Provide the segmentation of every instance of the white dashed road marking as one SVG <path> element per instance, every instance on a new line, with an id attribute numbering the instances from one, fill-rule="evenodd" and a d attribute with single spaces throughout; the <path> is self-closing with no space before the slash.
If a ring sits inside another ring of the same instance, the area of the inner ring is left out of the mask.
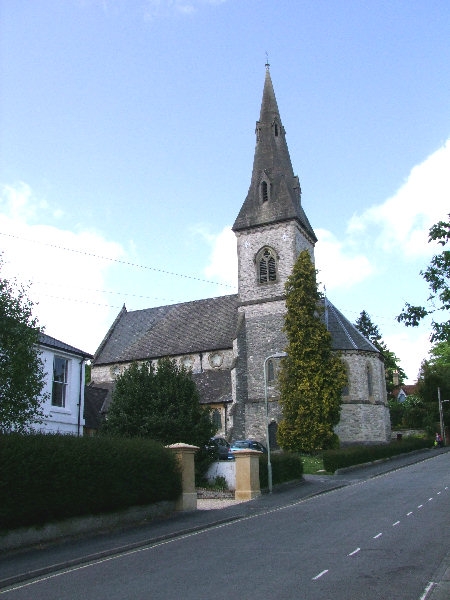
<path id="1" fill-rule="evenodd" d="M 328 569 L 324 569 L 326 570 L 321 571 L 319 574 L 312 578 L 313 580 L 317 580 L 327 573 L 328 573 Z"/>
<path id="2" fill-rule="evenodd" d="M 426 598 L 431 589 L 436 585 L 434 582 L 430 582 L 427 586 L 420 600 L 426 600 Z M 329 569 L 325 569 L 312 578 L 313 582 L 319 579 L 329 572 Z M 361 547 L 357 547 L 357 548 L 348 554 L 347 556 L 350 557 L 355 555 L 361 551 Z M 373 536 L 373 539 L 378 539 L 382 537 L 383 533 L 384 532 L 380 532 Z M 398 526 L 402 521 L 398 520 L 392 523 L 392 527 Z M 406 516 L 410 516 L 413 514 L 413 510 L 406 513 Z M 425 506 L 421 504 L 416 507 L 420 509 Z M 428 498 L 428 502 L 432 501 L 433 497 Z M 437 494 L 438 495 L 442 494 L 440 490 Z M 443 489 L 447 490 L 448 486 Z"/>

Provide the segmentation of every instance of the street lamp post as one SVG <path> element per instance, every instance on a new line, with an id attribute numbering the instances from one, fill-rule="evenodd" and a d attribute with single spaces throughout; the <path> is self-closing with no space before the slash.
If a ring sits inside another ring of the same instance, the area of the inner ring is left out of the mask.
<path id="1" fill-rule="evenodd" d="M 446 437 L 444 420 L 443 415 L 443 403 L 448 402 L 450 402 L 450 400 L 441 400 L 440 389 L 438 386 L 438 393 L 439 413 L 440 421 L 441 437 L 445 447 L 446 445 Z"/>
<path id="2" fill-rule="evenodd" d="M 264 380 L 265 402 L 265 422 L 266 436 L 267 456 L 268 478 L 268 485 L 269 493 L 272 493 L 272 473 L 271 456 L 269 434 L 269 426 L 268 403 L 267 366 L 268 361 L 272 359 L 280 359 L 286 357 L 288 353 L 282 352 L 277 352 L 265 358 L 264 363 Z"/>

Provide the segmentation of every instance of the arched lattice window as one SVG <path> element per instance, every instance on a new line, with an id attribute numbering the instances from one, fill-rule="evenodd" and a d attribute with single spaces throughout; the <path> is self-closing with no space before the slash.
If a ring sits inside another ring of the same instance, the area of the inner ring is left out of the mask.
<path id="1" fill-rule="evenodd" d="M 373 385 L 372 370 L 369 364 L 366 367 L 367 381 L 368 391 L 368 395 L 371 396 L 373 395 Z"/>
<path id="2" fill-rule="evenodd" d="M 265 248 L 259 256 L 258 262 L 259 276 L 259 282 L 262 283 L 274 282 L 277 278 L 276 265 L 276 260 L 274 252 L 270 248 Z"/>

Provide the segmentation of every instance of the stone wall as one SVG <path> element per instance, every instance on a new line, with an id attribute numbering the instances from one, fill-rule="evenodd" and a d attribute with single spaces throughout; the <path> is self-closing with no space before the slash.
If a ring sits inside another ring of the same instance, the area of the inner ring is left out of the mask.
<path id="1" fill-rule="evenodd" d="M 334 430 L 339 437 L 341 444 L 345 445 L 361 443 L 388 443 L 390 440 L 390 423 L 389 410 L 387 406 L 379 404 L 375 405 L 365 404 L 343 404 L 341 411 L 341 420 Z"/>
<path id="2" fill-rule="evenodd" d="M 241 302 L 250 302 L 263 299 L 271 299 L 275 297 L 284 295 L 284 284 L 291 273 L 299 252 L 304 249 L 308 249 L 313 257 L 313 245 L 306 239 L 295 221 L 291 221 L 260 227 L 242 232 L 237 232 L 238 272 L 238 294 Z M 277 281 L 267 284 L 260 284 L 258 280 L 258 270 L 255 260 L 256 255 L 265 246 L 269 246 L 275 251 L 277 258 Z"/>
<path id="3" fill-rule="evenodd" d="M 344 403 L 361 403 L 380 404 L 387 405 L 387 397 L 384 366 L 383 362 L 378 353 L 371 352 L 351 351 L 342 352 L 342 358 L 348 367 L 347 371 L 349 376 L 348 395 L 344 397 Z M 372 389 L 369 394 L 369 387 L 367 370 L 370 369 L 372 380 Z"/>
<path id="4" fill-rule="evenodd" d="M 225 370 L 230 370 L 234 365 L 234 350 L 229 348 L 205 352 L 169 357 L 170 358 L 176 360 L 179 364 L 192 369 L 193 373 L 200 373 L 209 370 L 214 370 L 218 369 Z M 96 365 L 92 367 L 91 378 L 94 383 L 108 383 L 113 382 L 115 378 L 126 370 L 132 364 L 130 363 L 120 363 L 104 365 Z M 156 365 L 157 359 L 151 361 Z"/>

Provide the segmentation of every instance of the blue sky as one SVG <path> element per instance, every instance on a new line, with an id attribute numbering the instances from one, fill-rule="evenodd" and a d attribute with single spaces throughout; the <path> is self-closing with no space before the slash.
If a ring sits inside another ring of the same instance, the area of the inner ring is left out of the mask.
<path id="1" fill-rule="evenodd" d="M 412 382 L 428 349 L 429 325 L 412 331 L 394 321 L 405 302 L 424 303 L 429 291 L 419 274 L 439 248 L 427 244 L 428 227 L 450 213 L 450 6 L 447 1 L 250 0 L 2 0 L 0 10 L 0 247 L 3 251 L 3 275 L 32 284 L 28 295 L 37 302 L 36 313 L 47 333 L 93 354 L 124 302 L 130 310 L 236 292 L 235 244 L 230 229 L 248 191 L 265 70 L 266 52 L 295 173 L 301 180 L 303 206 L 317 235 L 316 264 L 330 300 L 353 322 L 366 309 Z"/>

